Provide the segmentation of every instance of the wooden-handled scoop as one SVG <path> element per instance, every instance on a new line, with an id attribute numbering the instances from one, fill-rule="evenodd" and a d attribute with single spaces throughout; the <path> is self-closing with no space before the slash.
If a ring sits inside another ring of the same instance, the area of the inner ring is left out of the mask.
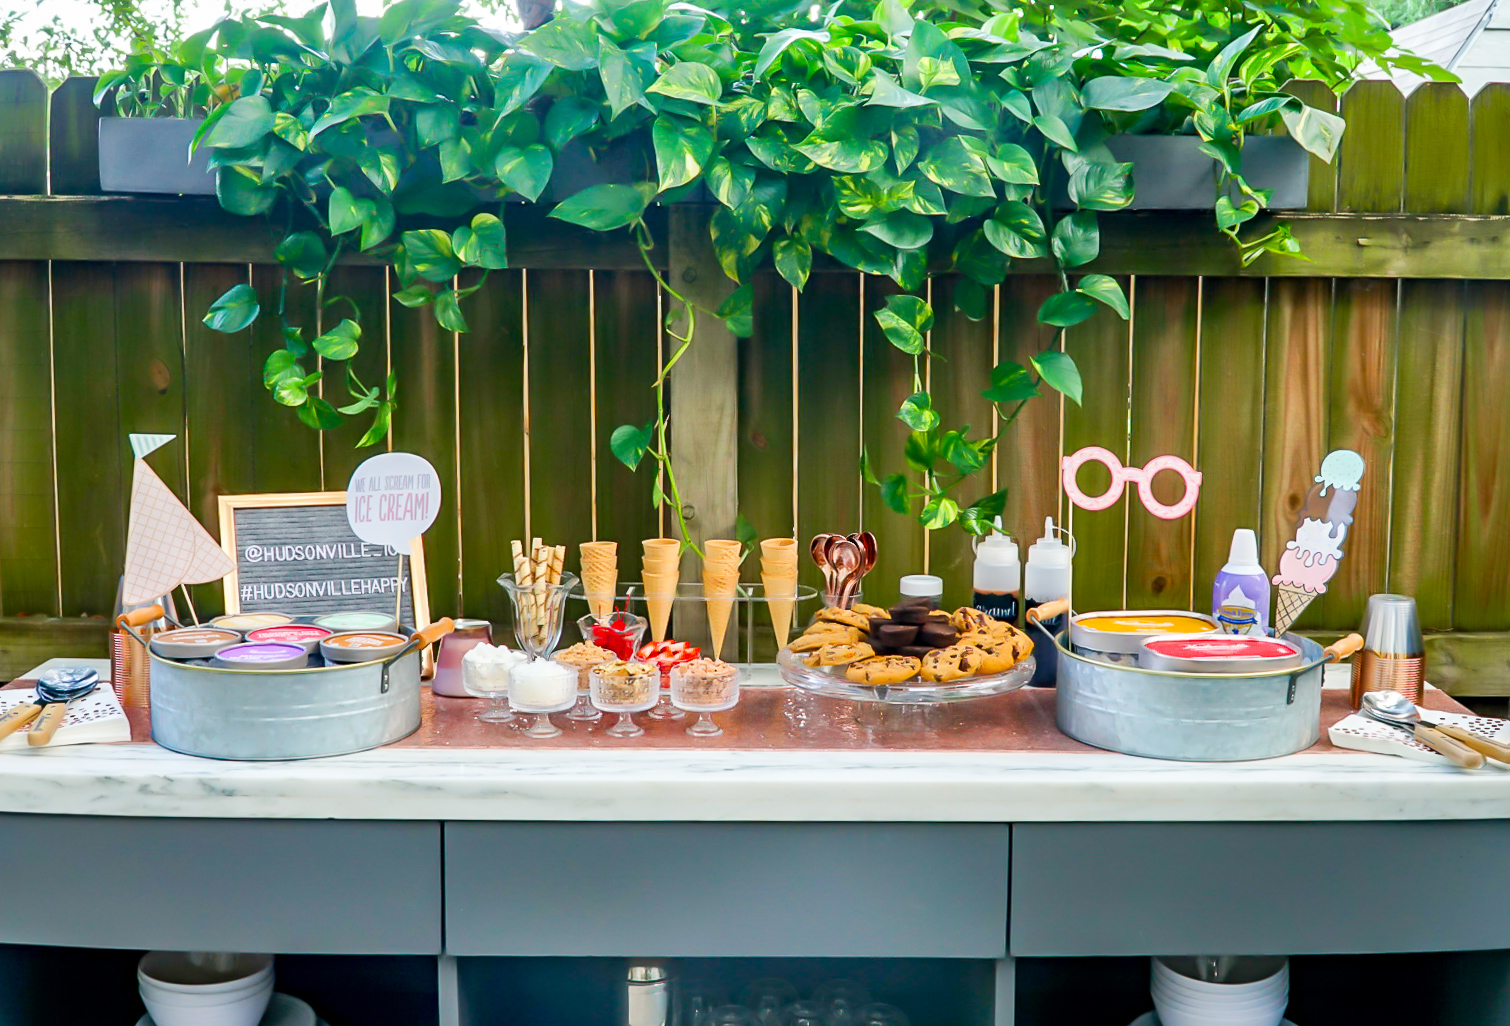
<path id="1" fill-rule="evenodd" d="M 0 717 L 0 740 L 8 736 L 30 723 L 40 715 L 47 703 L 39 698 L 36 702 L 25 703 L 10 710 Z"/>
<path id="2" fill-rule="evenodd" d="M 86 666 L 46 671 L 39 680 L 36 689 L 36 700 L 13 709 L 0 718 L 0 739 L 37 720 L 28 735 L 28 745 L 39 747 L 49 743 L 66 717 L 68 703 L 93 691 L 98 685 L 98 673 Z"/>

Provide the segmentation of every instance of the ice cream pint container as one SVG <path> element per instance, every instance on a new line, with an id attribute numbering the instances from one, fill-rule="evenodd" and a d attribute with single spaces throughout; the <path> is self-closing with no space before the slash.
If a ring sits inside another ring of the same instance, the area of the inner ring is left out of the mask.
<path id="1" fill-rule="evenodd" d="M 294 618 L 285 614 L 273 612 L 255 612 L 249 613 L 230 614 L 214 618 L 209 624 L 214 627 L 243 633 L 260 628 L 291 623 Z"/>
<path id="2" fill-rule="evenodd" d="M 332 631 L 322 627 L 294 623 L 261 628 L 248 632 L 246 639 L 251 642 L 275 642 L 301 645 L 309 654 L 317 651 L 320 641 L 331 636 Z"/>
<path id="3" fill-rule="evenodd" d="M 995 519 L 996 532 L 972 542 L 975 555 L 973 567 L 973 607 L 1001 621 L 1017 625 L 1020 608 L 1021 568 L 1018 543 L 1002 531 L 1001 517 Z"/>
<path id="4" fill-rule="evenodd" d="M 328 662 L 353 663 L 387 659 L 394 655 L 408 643 L 408 639 L 402 635 L 378 631 L 355 631 L 335 634 L 320 641 L 320 652 Z"/>
<path id="5" fill-rule="evenodd" d="M 329 614 L 314 619 L 314 624 L 334 632 L 349 632 L 366 631 L 389 632 L 397 630 L 398 625 L 394 616 L 380 612 L 358 611 Z"/>
<path id="6" fill-rule="evenodd" d="M 216 652 L 212 661 L 212 666 L 225 669 L 258 670 L 300 669 L 308 666 L 309 655 L 302 645 L 251 642 L 225 647 Z"/>
<path id="7" fill-rule="evenodd" d="M 1236 529 L 1232 538 L 1228 560 L 1216 577 L 1213 589 L 1213 614 L 1224 633 L 1267 637 L 1270 602 L 1270 576 L 1259 563 L 1256 536 L 1252 529 Z"/>
<path id="8" fill-rule="evenodd" d="M 1151 637 L 1143 642 L 1139 665 L 1143 668 L 1162 671 L 1220 674 L 1270 673 L 1300 666 L 1304 657 L 1299 646 L 1286 639 L 1208 633 Z"/>
<path id="9" fill-rule="evenodd" d="M 1148 610 L 1091 611 L 1073 617 L 1070 628 L 1070 643 L 1076 653 L 1097 661 L 1134 666 L 1144 665 L 1141 660 L 1144 642 L 1149 639 L 1169 635 L 1193 635 L 1216 634 L 1221 629 L 1213 617 L 1190 611 Z"/>
<path id="10" fill-rule="evenodd" d="M 151 636 L 149 643 L 152 651 L 163 658 L 177 660 L 210 658 L 218 651 L 242 641 L 241 635 L 235 631 L 204 627 L 189 627 L 157 633 Z"/>

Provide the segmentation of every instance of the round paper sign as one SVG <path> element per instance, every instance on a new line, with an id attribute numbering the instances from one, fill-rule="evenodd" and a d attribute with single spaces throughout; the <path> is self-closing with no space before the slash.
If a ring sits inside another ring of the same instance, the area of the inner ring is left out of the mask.
<path id="1" fill-rule="evenodd" d="M 389 546 L 403 553 L 411 553 L 410 543 L 432 525 L 438 514 L 441 497 L 438 475 L 430 463 L 418 455 L 395 452 L 377 455 L 365 461 L 352 475 L 346 493 L 346 511 L 350 527 L 362 541 Z"/>

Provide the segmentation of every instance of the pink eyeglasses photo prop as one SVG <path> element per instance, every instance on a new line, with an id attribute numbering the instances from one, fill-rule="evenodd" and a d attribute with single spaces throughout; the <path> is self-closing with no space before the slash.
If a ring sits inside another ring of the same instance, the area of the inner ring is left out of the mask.
<path id="1" fill-rule="evenodd" d="M 1109 508 L 1120 500 L 1127 484 L 1136 484 L 1141 502 L 1150 513 L 1162 519 L 1171 520 L 1183 517 L 1192 510 L 1199 495 L 1203 475 L 1182 458 L 1172 455 L 1162 455 L 1151 460 L 1143 467 L 1125 467 L 1115 454 L 1103 447 L 1091 446 L 1079 450 L 1061 460 L 1062 484 L 1066 494 L 1074 506 L 1093 511 Z M 1092 462 L 1103 463 L 1111 473 L 1112 484 L 1104 493 L 1096 497 L 1087 496 L 1078 483 L 1078 473 L 1083 466 Z M 1179 501 L 1171 505 L 1157 500 L 1152 490 L 1152 483 L 1156 475 L 1165 471 L 1177 473 L 1184 482 L 1185 490 Z"/>

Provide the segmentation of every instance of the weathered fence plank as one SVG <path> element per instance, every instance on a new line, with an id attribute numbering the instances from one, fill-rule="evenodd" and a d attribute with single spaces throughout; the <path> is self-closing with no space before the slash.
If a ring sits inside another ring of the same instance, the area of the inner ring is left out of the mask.
<path id="1" fill-rule="evenodd" d="M 1469 209 L 1469 166 L 1470 110 L 1468 97 L 1456 83 L 1424 83 L 1407 98 L 1404 115 L 1406 148 L 1403 210 L 1420 214 L 1464 212 Z"/>
<path id="2" fill-rule="evenodd" d="M 1058 393 L 1043 387 L 1041 396 L 1026 401 L 1007 430 L 997 453 L 997 488 L 1007 488 L 1003 527 L 1019 541 L 1021 559 L 1026 560 L 1028 546 L 1041 535 L 1045 517 L 1053 516 L 1057 521 L 1062 516 L 1059 481 L 1060 433 L 1062 400 Z M 1010 277 L 998 287 L 999 312 L 998 363 L 1010 360 L 1029 368 L 1033 356 L 1054 344 L 1053 330 L 1036 321 L 1036 309 L 1058 286 L 1050 276 Z M 1002 417 L 1012 417 L 1012 408 L 1006 408 Z"/>
<path id="3" fill-rule="evenodd" d="M 358 320 L 361 331 L 358 354 L 350 363 L 359 380 L 369 388 L 382 385 L 390 362 L 389 298 L 385 272 L 379 268 L 341 267 L 334 270 L 326 292 L 326 307 L 320 318 L 320 332 L 330 331 L 346 319 Z M 366 459 L 388 448 L 387 438 L 368 448 L 356 448 L 372 421 L 370 412 L 346 418 L 339 427 L 319 432 L 322 486 L 323 490 L 344 491 L 354 470 Z M 347 362 L 319 361 L 326 377 L 319 383 L 320 395 L 335 408 L 351 403 L 346 375 Z M 428 367 L 407 361 L 405 383 L 411 389 L 425 390 Z M 415 402 L 404 406 L 405 415 L 398 423 L 412 422 L 422 424 L 429 415 L 425 403 Z M 426 309 L 419 311 L 426 319 L 403 325 L 420 333 L 436 326 L 433 315 Z M 396 343 L 403 333 L 394 329 L 391 340 Z M 427 533 L 426 558 L 430 560 L 429 538 Z M 442 477 L 443 497 L 448 482 Z"/>
<path id="4" fill-rule="evenodd" d="M 1463 378 L 1463 419 L 1461 492 L 1453 627 L 1462 630 L 1499 630 L 1510 625 L 1510 546 L 1504 542 L 1510 535 L 1510 409 L 1505 384 L 1510 378 L 1510 288 L 1496 281 L 1468 285 Z"/>
<path id="5" fill-rule="evenodd" d="M 1159 455 L 1173 454 L 1193 463 L 1196 459 L 1198 375 L 1200 330 L 1200 279 L 1185 278 L 1138 277 L 1133 282 L 1134 309 L 1129 458 L 1130 465 L 1141 466 Z M 1167 521 L 1150 515 L 1130 491 L 1123 500 L 1128 503 L 1125 601 L 1129 608 L 1190 608 L 1196 582 L 1192 576 L 1193 520 L 1189 516 Z M 1165 472 L 1154 479 L 1151 489 L 1158 500 L 1171 504 L 1178 501 L 1186 488 L 1182 479 Z"/>
<path id="6" fill-rule="evenodd" d="M 1205 278 L 1202 287 L 1202 323 L 1197 394 L 1197 468 L 1203 475 L 1201 498 L 1194 512 L 1194 609 L 1204 609 L 1217 573 L 1227 561 L 1232 533 L 1239 528 L 1260 529 L 1262 524 L 1263 447 L 1266 315 L 1266 287 L 1262 281 L 1227 278 Z"/>
<path id="7" fill-rule="evenodd" d="M 1472 136 L 1470 164 L 1470 212 L 1479 214 L 1510 215 L 1510 162 L 1504 158 L 1510 151 L 1510 83 L 1491 83 L 1476 93 L 1472 103 Z"/>
<path id="8" fill-rule="evenodd" d="M 281 267 L 268 265 L 253 265 L 251 280 L 261 302 L 261 313 L 250 329 L 257 376 L 254 382 L 242 385 L 258 392 L 252 408 L 256 422 L 255 483 L 257 492 L 300 492 L 322 490 L 319 436 L 300 421 L 294 409 L 277 404 L 261 386 L 263 363 L 272 352 L 284 346 L 283 326 L 278 314 Z M 290 280 L 283 300 L 285 317 L 290 325 L 301 328 L 306 343 L 316 337 L 317 311 L 315 288 Z M 312 370 L 313 360 L 306 359 L 303 366 Z"/>
<path id="9" fill-rule="evenodd" d="M 1340 112 L 1348 124 L 1337 156 L 1338 176 L 1336 210 L 1349 212 L 1397 212 L 1400 208 L 1405 168 L 1404 98 L 1398 87 L 1390 80 L 1355 81 L 1341 99 Z"/>
<path id="10" fill-rule="evenodd" d="M 8 615 L 58 614 L 59 589 L 57 567 L 51 339 L 48 264 L 29 262 L 0 262 L 0 526 L 0 608 Z"/>
<path id="11" fill-rule="evenodd" d="M 64 81 L 52 94 L 49 121 L 50 191 L 55 195 L 79 196 L 100 194 L 98 126 L 102 112 L 93 105 L 92 95 L 96 78 L 74 76 Z"/>
<path id="12" fill-rule="evenodd" d="M 657 371 L 657 342 L 660 328 L 657 284 L 648 271 L 598 271 L 594 273 L 595 378 L 592 385 L 597 418 L 594 445 L 596 468 L 596 538 L 618 541 L 621 580 L 639 580 L 640 541 L 659 535 L 659 515 L 652 505 L 654 474 L 647 463 L 632 473 L 612 453 L 610 443 L 613 430 L 622 425 L 643 425 L 653 420 L 655 409 L 653 385 Z"/>
<path id="13" fill-rule="evenodd" d="M 1310 162 L 1307 210 L 1323 212 L 1336 210 L 1337 194 L 1337 166 L 1335 162 L 1329 164 L 1312 155 Z M 1328 86 L 1319 81 L 1303 80 L 1289 82 L 1285 87 L 1285 91 L 1297 97 L 1310 106 L 1329 112 L 1337 112 L 1337 97 Z"/>
<path id="14" fill-rule="evenodd" d="M 47 117 L 49 96 L 47 84 L 32 70 L 0 70 L 0 163 L 0 194 L 23 195 L 41 195 L 47 192 Z"/>

